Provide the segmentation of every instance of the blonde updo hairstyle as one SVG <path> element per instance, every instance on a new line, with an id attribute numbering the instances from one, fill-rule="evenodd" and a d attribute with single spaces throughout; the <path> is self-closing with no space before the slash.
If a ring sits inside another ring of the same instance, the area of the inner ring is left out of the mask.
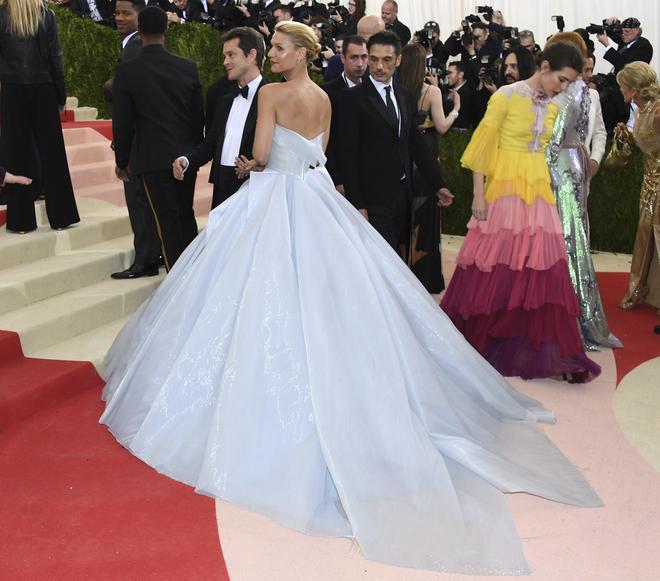
<path id="1" fill-rule="evenodd" d="M 292 21 L 286 21 L 276 24 L 275 31 L 285 34 L 288 36 L 296 48 L 301 48 L 305 49 L 307 57 L 307 62 L 311 62 L 317 59 L 322 47 L 318 42 L 313 30 L 308 26 L 304 24 Z"/>
<path id="2" fill-rule="evenodd" d="M 657 101 L 660 97 L 660 86 L 657 75 L 654 69 L 646 63 L 641 61 L 636 61 L 626 65 L 616 76 L 617 83 L 621 86 L 637 91 L 641 99 L 646 102 Z"/>

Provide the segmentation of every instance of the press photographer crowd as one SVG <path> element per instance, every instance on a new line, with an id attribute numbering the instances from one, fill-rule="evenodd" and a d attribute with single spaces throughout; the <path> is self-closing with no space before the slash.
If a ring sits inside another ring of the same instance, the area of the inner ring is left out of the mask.
<path id="1" fill-rule="evenodd" d="M 444 107 L 447 114 L 454 109 L 454 92 L 459 93 L 461 105 L 452 129 L 474 128 L 483 117 L 490 97 L 500 86 L 529 78 L 537 67 L 534 59 L 545 39 L 536 39 L 533 31 L 516 27 L 505 21 L 502 12 L 488 5 L 476 6 L 473 14 L 466 15 L 455 30 L 444 36 L 437 22 L 429 20 L 421 30 L 413 31 L 398 19 L 397 1 L 386 1 L 382 3 L 380 16 L 386 29 L 397 33 L 403 45 L 416 42 L 426 50 L 427 72 L 426 83 L 441 87 L 444 98 Z M 239 26 L 247 26 L 257 29 L 268 41 L 277 22 L 292 20 L 313 26 L 322 47 L 321 55 L 311 66 L 328 82 L 340 76 L 343 69 L 341 54 L 343 39 L 358 32 L 357 24 L 366 13 L 366 0 L 331 0 L 327 2 L 312 0 L 284 3 L 274 0 L 147 0 L 146 5 L 157 5 L 167 12 L 169 21 L 178 24 L 189 22 L 205 23 L 223 32 Z M 616 81 L 616 75 L 628 62 L 641 61 L 650 63 L 653 53 L 651 43 L 644 37 L 640 20 L 634 16 L 620 20 L 613 16 L 599 23 L 573 23 L 573 28 L 585 41 L 589 54 L 583 73 L 584 80 L 599 93 L 603 118 L 607 132 L 611 135 L 617 123 L 632 123 L 631 106 L 625 103 Z M 78 15 L 109 27 L 115 27 L 115 0 L 61 0 L 53 3 L 67 6 Z M 604 57 L 613 67 L 609 74 L 593 74 L 595 63 L 594 42 L 600 42 L 606 49 Z M 563 15 L 552 16 L 559 31 L 564 31 L 566 25 Z"/>

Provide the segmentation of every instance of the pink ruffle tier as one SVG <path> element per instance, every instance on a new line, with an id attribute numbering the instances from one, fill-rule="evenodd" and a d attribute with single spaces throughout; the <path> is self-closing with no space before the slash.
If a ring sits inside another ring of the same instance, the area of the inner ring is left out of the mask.
<path id="1" fill-rule="evenodd" d="M 496 264 L 506 264 L 512 269 L 518 271 L 526 267 L 538 270 L 547 270 L 560 260 L 567 261 L 565 246 L 563 235 L 556 208 L 540 199 L 529 205 L 516 196 L 507 196 L 500 199 L 489 207 L 488 221 L 478 221 L 472 218 L 468 224 L 468 234 L 457 258 L 458 265 L 465 266 L 474 264 L 482 271 L 489 272 Z"/>

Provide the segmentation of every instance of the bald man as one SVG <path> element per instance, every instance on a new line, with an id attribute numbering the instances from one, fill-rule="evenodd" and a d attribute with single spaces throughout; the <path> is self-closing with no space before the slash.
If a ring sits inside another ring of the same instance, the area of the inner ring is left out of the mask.
<path id="1" fill-rule="evenodd" d="M 376 15 L 366 15 L 358 21 L 357 28 L 357 35 L 363 37 L 367 43 L 369 38 L 375 34 L 383 31 L 387 28 L 382 18 Z M 324 75 L 324 82 L 327 83 L 340 77 L 343 71 L 343 65 L 340 54 L 336 54 L 330 59 Z"/>

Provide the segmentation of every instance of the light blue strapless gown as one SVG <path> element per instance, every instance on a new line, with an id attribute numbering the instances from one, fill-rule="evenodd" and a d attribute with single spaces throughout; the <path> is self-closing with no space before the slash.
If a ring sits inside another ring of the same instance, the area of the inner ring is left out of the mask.
<path id="1" fill-rule="evenodd" d="M 368 558 L 404 566 L 465 573 L 518 574 L 529 571 L 503 492 L 525 492 L 577 506 L 598 506 L 599 499 L 584 477 L 536 427 L 537 420 L 553 422 L 552 414 L 535 401 L 517 392 L 468 344 L 400 258 L 348 202 L 336 192 L 325 168 L 320 136 L 312 141 L 277 125 L 268 166 L 210 214 L 208 226 L 185 251 L 159 288 L 122 330 L 108 354 L 104 395 L 108 404 L 101 419 L 124 446 L 156 470 L 195 487 L 196 491 L 232 502 L 308 534 L 354 537 Z"/>

